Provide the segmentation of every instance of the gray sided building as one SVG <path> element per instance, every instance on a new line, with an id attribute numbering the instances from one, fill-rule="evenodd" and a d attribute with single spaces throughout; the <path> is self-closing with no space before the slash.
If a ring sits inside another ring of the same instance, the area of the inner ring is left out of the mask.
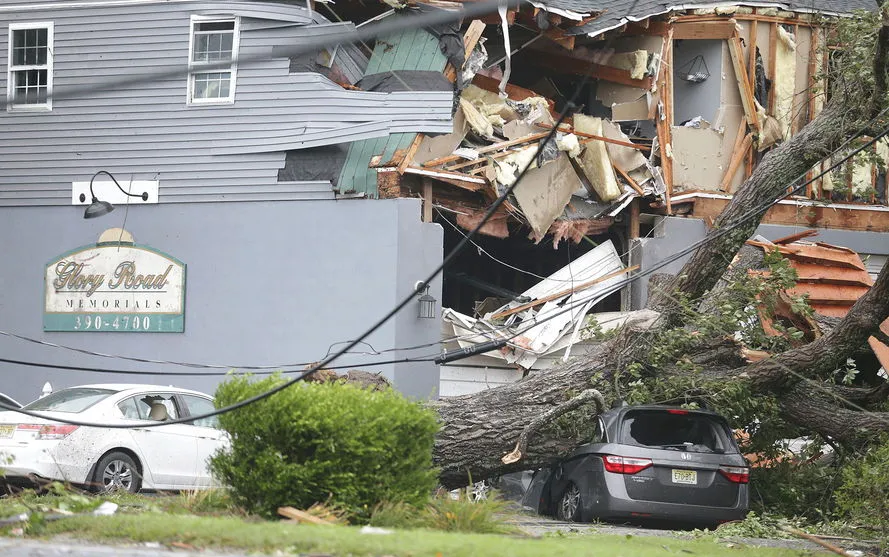
<path id="1" fill-rule="evenodd" d="M 329 49 L 298 49 L 355 29 L 351 23 L 332 23 L 301 5 L 270 2 L 126 1 L 0 1 L 0 5 L 3 89 L 8 108 L 0 113 L 0 234 L 4 264 L 0 271 L 0 358 L 77 367 L 152 372 L 137 376 L 0 363 L 0 390 L 24 402 L 35 398 L 46 380 L 55 388 L 86 383 L 150 382 L 212 391 L 230 366 L 261 366 L 292 371 L 338 350 L 381 318 L 442 260 L 442 230 L 437 224 L 422 224 L 418 199 L 373 200 L 349 187 L 334 188 L 345 155 L 324 158 L 364 142 L 451 131 L 451 91 L 368 92 L 347 89 L 364 76 L 369 52 L 351 44 Z M 125 331 L 105 314 L 100 329 L 50 330 L 46 316 L 52 284 L 48 263 L 77 248 L 95 246 L 103 230 L 120 227 L 132 234 L 136 243 L 168 254 L 186 265 L 182 332 Z M 412 397 L 434 396 L 438 383 L 438 368 L 430 362 L 375 364 L 435 353 L 440 330 L 438 319 L 420 319 L 415 300 L 335 364 L 381 373 Z M 113 213 L 91 221 L 82 219 L 93 194 L 118 206 Z M 124 188 L 149 199 L 124 197 L 106 172 Z M 170 362 L 217 365 L 212 368 L 185 367 Z M 429 294 L 440 300 L 440 284 L 434 281 Z"/>

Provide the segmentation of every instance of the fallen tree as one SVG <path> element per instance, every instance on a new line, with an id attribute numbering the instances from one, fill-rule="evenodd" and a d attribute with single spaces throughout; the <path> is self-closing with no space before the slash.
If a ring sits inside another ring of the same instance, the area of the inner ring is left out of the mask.
<path id="1" fill-rule="evenodd" d="M 651 396 L 717 398 L 712 385 L 719 385 L 721 398 L 768 397 L 778 418 L 837 443 L 855 443 L 874 432 L 889 431 L 889 413 L 868 411 L 869 406 L 886 400 L 886 388 L 859 388 L 837 385 L 832 376 L 889 315 L 889 269 L 884 268 L 872 289 L 858 301 L 845 318 L 810 343 L 774 352 L 754 363 L 734 336 L 740 320 L 713 310 L 704 311 L 702 304 L 713 307 L 714 289 L 720 281 L 737 284 L 731 274 L 745 268 L 729 268 L 732 260 L 757 227 L 770 202 L 774 201 L 816 164 L 848 146 L 849 141 L 863 135 L 877 136 L 888 123 L 883 116 L 889 106 L 889 13 L 883 5 L 880 17 L 865 17 L 841 27 L 837 36 L 846 48 L 836 60 L 838 70 L 831 75 L 831 95 L 822 112 L 799 133 L 770 151 L 734 196 L 708 233 L 707 239 L 673 280 L 666 282 L 650 300 L 650 309 L 629 320 L 618 335 L 562 366 L 531 375 L 519 382 L 471 395 L 443 399 L 434 403 L 443 424 L 433 453 L 444 485 L 454 487 L 495 475 L 540 467 L 584 442 L 593 429 L 596 415 L 614 400 L 625 399 L 643 389 Z M 660 316 L 651 327 L 651 311 Z"/>

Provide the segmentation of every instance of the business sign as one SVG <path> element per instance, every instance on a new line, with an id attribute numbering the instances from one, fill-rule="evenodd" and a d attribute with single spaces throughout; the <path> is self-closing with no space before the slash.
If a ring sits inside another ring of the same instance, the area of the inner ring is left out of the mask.
<path id="1" fill-rule="evenodd" d="M 45 290 L 44 331 L 103 332 L 184 332 L 185 283 L 186 265 L 176 259 L 149 247 L 116 242 L 82 247 L 66 253 L 49 262 L 45 269 Z"/>

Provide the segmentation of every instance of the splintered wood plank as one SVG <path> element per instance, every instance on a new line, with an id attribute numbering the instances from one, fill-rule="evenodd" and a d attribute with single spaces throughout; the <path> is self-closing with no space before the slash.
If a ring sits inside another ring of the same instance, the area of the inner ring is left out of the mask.
<path id="1" fill-rule="evenodd" d="M 468 59 L 471 53 L 478 43 L 486 27 L 485 23 L 479 20 L 473 20 L 464 33 L 464 60 Z M 449 62 L 444 73 L 445 77 L 452 83 L 456 81 L 457 70 Z"/>
<path id="2" fill-rule="evenodd" d="M 751 127 L 757 132 L 759 131 L 759 124 L 751 84 L 748 78 L 747 69 L 744 63 L 743 50 L 739 36 L 735 35 L 727 41 L 741 96 L 743 106 L 747 120 Z"/>
<path id="3" fill-rule="evenodd" d="M 303 511 L 290 507 L 279 507 L 277 510 L 278 514 L 294 521 L 299 522 L 304 522 L 319 525 L 333 526 L 333 524 L 320 518 Z"/>
<path id="4" fill-rule="evenodd" d="M 777 55 L 777 34 L 778 36 L 777 24 L 771 23 L 769 31 L 769 56 L 767 72 L 767 78 L 772 81 L 773 85 L 769 90 L 768 103 L 768 113 L 774 115 L 775 110 L 776 98 L 774 82 L 776 73 Z"/>
<path id="5" fill-rule="evenodd" d="M 641 195 L 645 195 L 644 191 L 632 177 L 626 172 L 617 165 L 612 162 L 612 166 L 617 172 L 635 191 Z"/>
<path id="6" fill-rule="evenodd" d="M 593 134 L 590 134 L 573 130 L 563 125 L 559 127 L 559 131 L 566 133 L 571 133 L 579 137 L 593 140 L 597 140 L 621 146 L 643 150 L 651 150 L 650 146 L 627 142 Z M 553 126 L 545 123 L 539 123 L 539 122 L 534 125 L 546 129 L 552 129 Z"/>
<path id="7" fill-rule="evenodd" d="M 668 214 L 672 214 L 672 205 L 671 200 L 673 184 L 672 137 L 672 70 L 673 48 L 672 28 L 665 37 L 664 60 L 666 68 L 662 68 L 660 78 L 661 100 L 656 118 L 661 164 L 665 186 L 665 200 Z"/>
<path id="8" fill-rule="evenodd" d="M 476 150 L 477 153 L 482 154 L 500 150 L 512 146 L 539 140 L 550 134 L 547 132 L 542 132 L 513 140 L 492 144 Z M 437 166 L 464 158 L 459 155 L 449 155 L 444 157 L 423 163 L 423 167 L 432 167 Z"/>
<path id="9" fill-rule="evenodd" d="M 403 174 L 405 168 L 412 162 L 417 151 L 425 136 L 424 134 L 418 133 L 412 141 L 410 146 L 404 154 L 402 161 L 398 164 L 398 173 Z"/>
<path id="10" fill-rule="evenodd" d="M 629 235 L 629 239 L 635 239 L 640 237 L 640 208 L 641 198 L 634 198 L 630 206 Z"/>
<path id="11" fill-rule="evenodd" d="M 753 134 L 751 133 L 745 136 L 739 149 L 734 152 L 728 168 L 724 177 L 720 189 L 728 192 L 730 189 L 732 181 L 741 163 L 745 158 L 752 145 L 753 138 Z"/>
<path id="12" fill-rule="evenodd" d="M 748 43 L 748 79 L 751 84 L 756 84 L 756 57 L 757 45 L 758 25 L 758 21 L 755 20 L 750 22 Z"/>

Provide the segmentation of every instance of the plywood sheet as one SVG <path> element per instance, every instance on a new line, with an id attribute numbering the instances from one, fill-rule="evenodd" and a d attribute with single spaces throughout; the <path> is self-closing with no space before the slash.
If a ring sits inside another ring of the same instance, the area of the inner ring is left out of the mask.
<path id="1" fill-rule="evenodd" d="M 702 190 L 715 191 L 719 189 L 726 169 L 731 159 L 731 144 L 723 149 L 724 135 L 712 129 L 702 129 L 683 127 L 673 127 L 674 186 L 689 190 Z"/>

